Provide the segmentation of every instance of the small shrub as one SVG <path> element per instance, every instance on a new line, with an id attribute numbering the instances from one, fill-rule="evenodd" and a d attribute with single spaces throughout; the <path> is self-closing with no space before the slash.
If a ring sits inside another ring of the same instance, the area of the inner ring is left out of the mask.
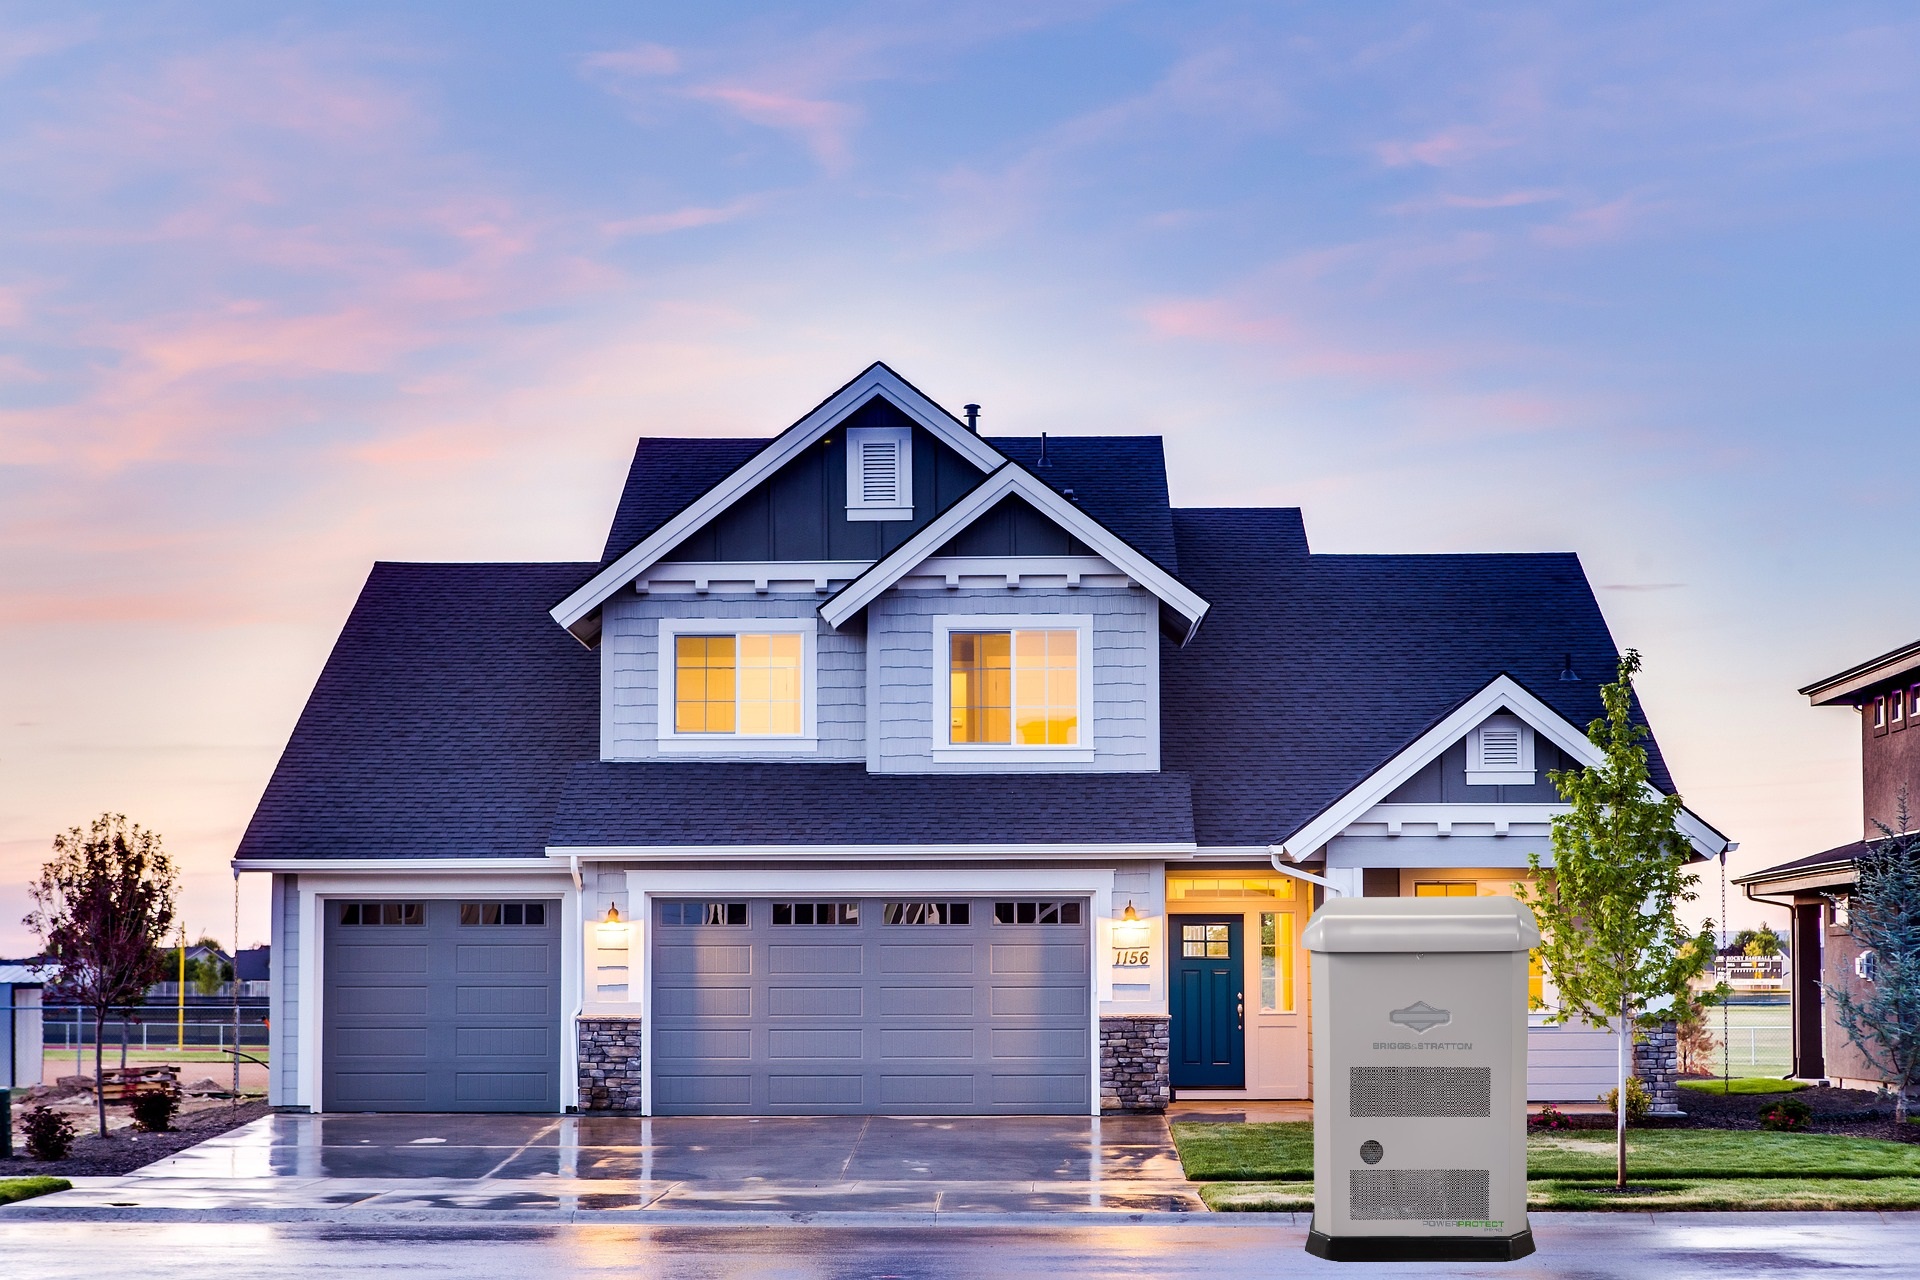
<path id="1" fill-rule="evenodd" d="M 1643 1119 L 1651 1110 L 1651 1099 L 1642 1081 L 1635 1077 L 1628 1077 L 1626 1110 L 1629 1123 Z M 1618 1088 L 1599 1095 L 1599 1099 L 1611 1112 L 1618 1113 Z"/>
<path id="2" fill-rule="evenodd" d="M 34 1159 L 42 1161 L 59 1161 L 69 1154 L 76 1135 L 72 1122 L 66 1115 L 42 1105 L 29 1110 L 22 1120 L 28 1152 Z"/>
<path id="3" fill-rule="evenodd" d="M 168 1131 L 178 1107 L 178 1101 L 170 1092 L 162 1090 L 146 1090 L 135 1095 L 130 1103 L 130 1110 L 136 1127 L 146 1132 L 155 1133 Z"/>
<path id="4" fill-rule="evenodd" d="M 1762 1129 L 1786 1132 L 1803 1132 L 1809 1128 L 1812 1114 L 1807 1104 L 1796 1098 L 1786 1097 L 1762 1107 L 1758 1113 Z"/>
<path id="5" fill-rule="evenodd" d="M 1569 1130 L 1574 1126 L 1567 1116 L 1552 1104 L 1544 1104 L 1539 1113 L 1530 1117 L 1529 1126 L 1534 1129 L 1546 1131 Z"/>

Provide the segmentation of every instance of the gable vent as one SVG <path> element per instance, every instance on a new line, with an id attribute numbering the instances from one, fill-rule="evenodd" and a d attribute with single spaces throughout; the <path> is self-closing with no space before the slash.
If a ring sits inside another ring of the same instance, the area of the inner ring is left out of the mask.
<path id="1" fill-rule="evenodd" d="M 1484 769 L 1522 769 L 1522 732 L 1518 726 L 1500 725 L 1489 725 L 1481 730 L 1481 764 Z"/>
<path id="2" fill-rule="evenodd" d="M 863 505 L 886 506 L 899 505 L 899 446 L 895 440 L 868 440 L 860 443 L 860 500 Z"/>

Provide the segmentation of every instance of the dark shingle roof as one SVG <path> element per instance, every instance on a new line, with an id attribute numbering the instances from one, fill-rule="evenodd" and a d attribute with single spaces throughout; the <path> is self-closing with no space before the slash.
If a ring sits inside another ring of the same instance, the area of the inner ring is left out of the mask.
<path id="1" fill-rule="evenodd" d="M 1465 700 L 1504 672 L 1579 727 L 1602 713 L 1598 684 L 1612 677 L 1617 652 L 1577 557 L 1569 554 L 1352 556 L 1306 555 L 1297 512 L 1260 509 L 1174 510 L 1183 578 L 1213 605 L 1195 640 L 1184 649 L 1163 648 L 1163 764 L 1193 777 L 1196 836 L 1204 844 L 1265 844 L 1280 841 L 1356 786 Z M 1649 752 L 1655 784 L 1672 789 L 1656 746 Z M 1580 680 L 1559 679 L 1568 656 Z"/>
<path id="2" fill-rule="evenodd" d="M 598 755 L 599 658 L 554 623 L 547 611 L 593 567 L 581 564 L 380 564 L 375 565 L 324 667 L 238 849 L 240 858 L 371 858 L 540 856 L 568 768 Z"/>
<path id="3" fill-rule="evenodd" d="M 864 764 L 695 763 L 679 762 L 584 763 L 571 770 L 550 835 L 553 845 L 715 845 L 1167 843 L 1192 841 L 1192 823 L 1188 779 L 1179 773 L 895 775 L 869 774 Z"/>
<path id="4" fill-rule="evenodd" d="M 1039 465 L 1041 443 L 1038 437 L 988 437 L 985 441 L 1057 491 L 1071 490 L 1077 506 L 1169 572 L 1178 573 L 1177 546 L 1174 540 L 1162 439 L 1157 436 L 1118 437 L 1050 436 L 1046 442 L 1047 465 Z"/>
<path id="5" fill-rule="evenodd" d="M 701 438 L 657 438 L 640 436 L 602 555 L 602 565 L 619 558 L 720 482 L 771 442 L 766 439 Z"/>

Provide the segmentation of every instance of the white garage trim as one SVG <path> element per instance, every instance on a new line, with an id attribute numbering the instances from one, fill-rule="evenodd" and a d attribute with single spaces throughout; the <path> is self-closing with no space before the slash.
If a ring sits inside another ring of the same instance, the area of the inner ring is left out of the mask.
<path id="1" fill-rule="evenodd" d="M 583 989 L 584 969 L 579 896 L 567 872 L 548 866 L 545 876 L 531 879 L 525 875 L 477 875 L 467 870 L 424 876 L 416 866 L 411 876 L 367 874 L 360 867 L 345 875 L 302 874 L 297 884 L 302 960 L 299 975 L 299 1055 L 294 1103 L 318 1114 L 322 1109 L 320 1083 L 323 1025 L 321 1003 L 324 997 L 324 906 L 330 900 L 369 896 L 448 900 L 490 895 L 536 894 L 558 898 L 561 905 L 561 935 L 564 954 L 561 976 L 561 1107 L 577 1105 L 578 1047 L 574 1025 Z M 457 874 L 458 884 L 448 883 Z"/>
<path id="2" fill-rule="evenodd" d="M 1100 1116 L 1099 1035 L 1101 998 L 1111 999 L 1111 971 L 1097 962 L 1100 930 L 1112 912 L 1114 867 L 1097 868 L 980 870 L 961 869 L 757 870 L 722 871 L 628 870 L 630 955 L 637 951 L 642 1024 L 643 1114 L 654 1115 L 653 1058 L 654 1041 L 652 949 L 646 932 L 652 925 L 653 898 L 706 894 L 758 898 L 786 896 L 879 896 L 894 893 L 988 896 L 1000 894 L 1083 896 L 1090 898 L 1089 1013 L 1088 1065 L 1092 1116 Z"/>

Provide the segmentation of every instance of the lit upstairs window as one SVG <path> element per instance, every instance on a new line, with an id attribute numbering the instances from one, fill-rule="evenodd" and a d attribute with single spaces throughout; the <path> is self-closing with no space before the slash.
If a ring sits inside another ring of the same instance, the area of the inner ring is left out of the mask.
<path id="1" fill-rule="evenodd" d="M 732 635 L 678 635 L 674 637 L 674 729 L 675 733 L 756 736 L 792 736 L 803 732 L 803 637 L 798 633 L 742 634 Z"/>
<path id="2" fill-rule="evenodd" d="M 951 632 L 950 637 L 949 743 L 956 745 L 985 744 L 1036 746 L 1072 746 L 1080 742 L 1080 633 L 1074 629 Z"/>

